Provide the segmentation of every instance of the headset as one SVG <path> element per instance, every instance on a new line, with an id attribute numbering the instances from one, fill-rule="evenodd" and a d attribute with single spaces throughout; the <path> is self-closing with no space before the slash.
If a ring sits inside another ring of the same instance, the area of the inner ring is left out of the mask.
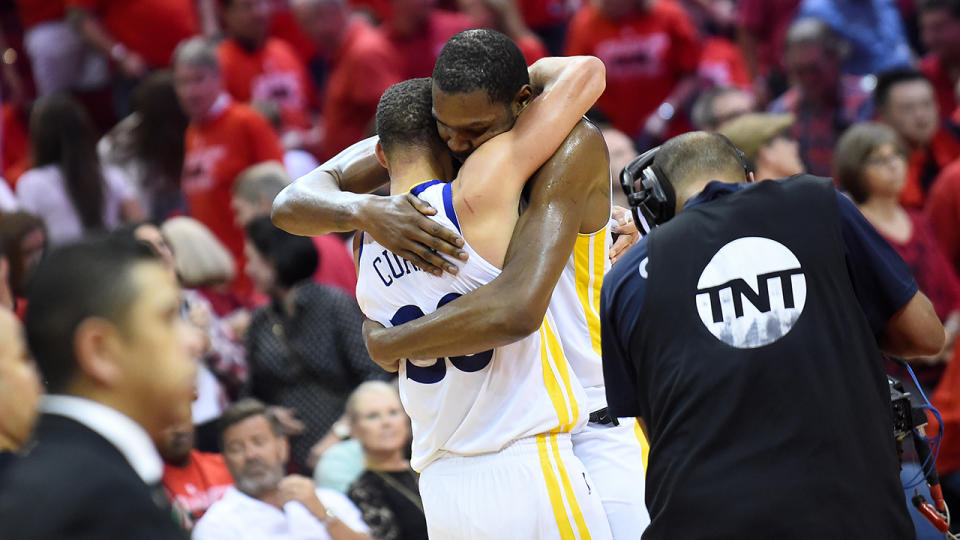
<path id="1" fill-rule="evenodd" d="M 660 166 L 653 163 L 661 147 L 658 146 L 644 152 L 625 166 L 620 175 L 620 183 L 631 209 L 638 230 L 643 237 L 654 227 L 660 225 L 673 218 L 676 212 L 676 193 L 673 186 Z M 749 168 L 745 155 L 725 135 L 714 133 L 727 143 L 737 153 L 745 175 L 749 180 Z"/>

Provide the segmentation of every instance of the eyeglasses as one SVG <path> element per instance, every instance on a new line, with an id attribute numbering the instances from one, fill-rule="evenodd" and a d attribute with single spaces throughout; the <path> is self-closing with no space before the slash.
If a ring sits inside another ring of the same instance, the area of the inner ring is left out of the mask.
<path id="1" fill-rule="evenodd" d="M 897 161 L 905 161 L 907 157 L 899 152 L 889 153 L 889 154 L 873 156 L 866 159 L 864 165 L 868 167 L 879 167 L 888 165 Z"/>

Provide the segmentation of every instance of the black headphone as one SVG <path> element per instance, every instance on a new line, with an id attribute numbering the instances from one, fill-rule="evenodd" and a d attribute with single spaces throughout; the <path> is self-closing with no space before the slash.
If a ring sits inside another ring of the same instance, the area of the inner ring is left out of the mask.
<path id="1" fill-rule="evenodd" d="M 643 153 L 626 165 L 620 174 L 620 183 L 631 209 L 638 230 L 643 237 L 654 227 L 662 224 L 674 217 L 676 210 L 676 194 L 673 186 L 662 169 L 653 162 L 661 147 L 657 146 Z M 725 140 L 737 153 L 745 175 L 749 180 L 749 169 L 745 155 L 726 137 L 721 134 L 715 134 Z"/>

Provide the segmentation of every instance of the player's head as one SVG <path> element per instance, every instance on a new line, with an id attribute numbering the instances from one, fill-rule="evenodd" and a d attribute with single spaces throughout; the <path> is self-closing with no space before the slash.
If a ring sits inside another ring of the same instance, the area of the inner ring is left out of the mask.
<path id="1" fill-rule="evenodd" d="M 518 114 L 531 98 L 532 94 L 526 62 L 523 55 L 514 42 L 504 34 L 488 29 L 474 29 L 457 33 L 444 46 L 433 70 L 433 112 L 440 136 L 457 159 L 463 161 L 472 151 L 491 138 L 512 128 Z"/>
<path id="2" fill-rule="evenodd" d="M 714 180 L 731 183 L 745 182 L 753 178 L 745 173 L 745 162 L 742 154 L 726 136 L 718 133 L 699 131 L 688 133 L 672 138 L 661 146 L 652 164 L 661 170 L 676 192 L 677 206 L 676 211 L 680 210 L 689 198 L 700 192 L 705 184 Z"/>
<path id="3" fill-rule="evenodd" d="M 377 154 L 382 164 L 392 171 L 399 165 L 427 158 L 435 160 L 445 172 L 451 169 L 449 157 L 443 143 L 438 134 L 432 115 L 431 81 L 428 77 L 408 80 L 392 85 L 382 95 L 377 108 L 376 117 L 376 127 L 379 141 Z"/>

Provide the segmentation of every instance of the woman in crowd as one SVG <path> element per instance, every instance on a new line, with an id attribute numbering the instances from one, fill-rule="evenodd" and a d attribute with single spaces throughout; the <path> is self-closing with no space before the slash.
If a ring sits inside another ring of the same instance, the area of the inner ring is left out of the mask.
<path id="1" fill-rule="evenodd" d="M 178 102 L 170 72 L 161 70 L 150 75 L 134 89 L 133 100 L 134 112 L 125 118 L 100 140 L 96 148 L 104 163 L 116 166 L 124 171 L 131 181 L 137 194 L 138 200 L 151 219 L 161 221 L 176 211 L 182 211 L 185 207 L 180 185 L 184 155 L 184 138 L 188 120 Z"/>
<path id="2" fill-rule="evenodd" d="M 283 407 L 299 415 L 304 427 L 303 433 L 292 440 L 291 449 L 293 461 L 299 470 L 308 474 L 312 471 L 320 450 L 328 446 L 330 428 L 343 414 L 347 395 L 365 379 L 388 377 L 368 357 L 361 335 L 362 315 L 354 300 L 338 289 L 315 284 L 310 280 L 318 264 L 317 250 L 310 238 L 291 235 L 276 228 L 267 216 L 256 218 L 247 225 L 246 271 L 259 291 L 270 297 L 270 303 L 253 313 L 246 337 L 248 366 L 250 370 L 249 393 L 262 401 Z M 289 414 L 282 419 L 289 429 L 292 419 Z"/>
<path id="3" fill-rule="evenodd" d="M 366 469 L 350 488 L 348 495 L 361 511 L 364 519 L 376 540 L 415 540 L 427 538 L 427 530 L 418 486 L 419 476 L 410 466 L 406 454 L 411 438 L 409 419 L 403 409 L 396 389 L 388 383 L 379 380 L 362 383 L 350 396 L 345 407 L 353 437 L 361 443 L 366 458 Z"/>
<path id="4" fill-rule="evenodd" d="M 25 212 L 16 212 L 0 215 L 0 242 L 9 264 L 9 287 L 15 301 L 14 310 L 22 317 L 25 307 L 26 287 L 33 270 L 42 258 L 47 248 L 47 234 L 43 220 L 36 216 Z"/>
<path id="5" fill-rule="evenodd" d="M 931 300 L 947 332 L 947 345 L 938 357 L 913 360 L 913 366 L 920 383 L 927 394 L 931 394 L 953 353 L 953 345 L 960 329 L 960 282 L 938 244 L 929 224 L 922 213 L 905 210 L 899 202 L 900 193 L 904 187 L 907 169 L 907 151 L 904 144 L 890 127 L 877 123 L 862 123 L 849 128 L 838 141 L 834 161 L 834 173 L 839 186 L 848 192 L 866 218 L 891 244 L 911 268 L 920 288 Z M 892 375 L 909 379 L 909 375 L 898 366 L 891 366 Z"/>
<path id="6" fill-rule="evenodd" d="M 59 243 L 80 237 L 87 231 L 114 228 L 124 221 L 135 221 L 143 219 L 143 212 L 125 176 L 116 168 L 101 166 L 95 150 L 96 139 L 89 116 L 73 99 L 64 95 L 54 95 L 37 100 L 30 121 L 30 136 L 35 166 L 20 177 L 16 186 L 16 193 L 22 209 L 42 217 L 45 223 L 51 243 Z"/>

